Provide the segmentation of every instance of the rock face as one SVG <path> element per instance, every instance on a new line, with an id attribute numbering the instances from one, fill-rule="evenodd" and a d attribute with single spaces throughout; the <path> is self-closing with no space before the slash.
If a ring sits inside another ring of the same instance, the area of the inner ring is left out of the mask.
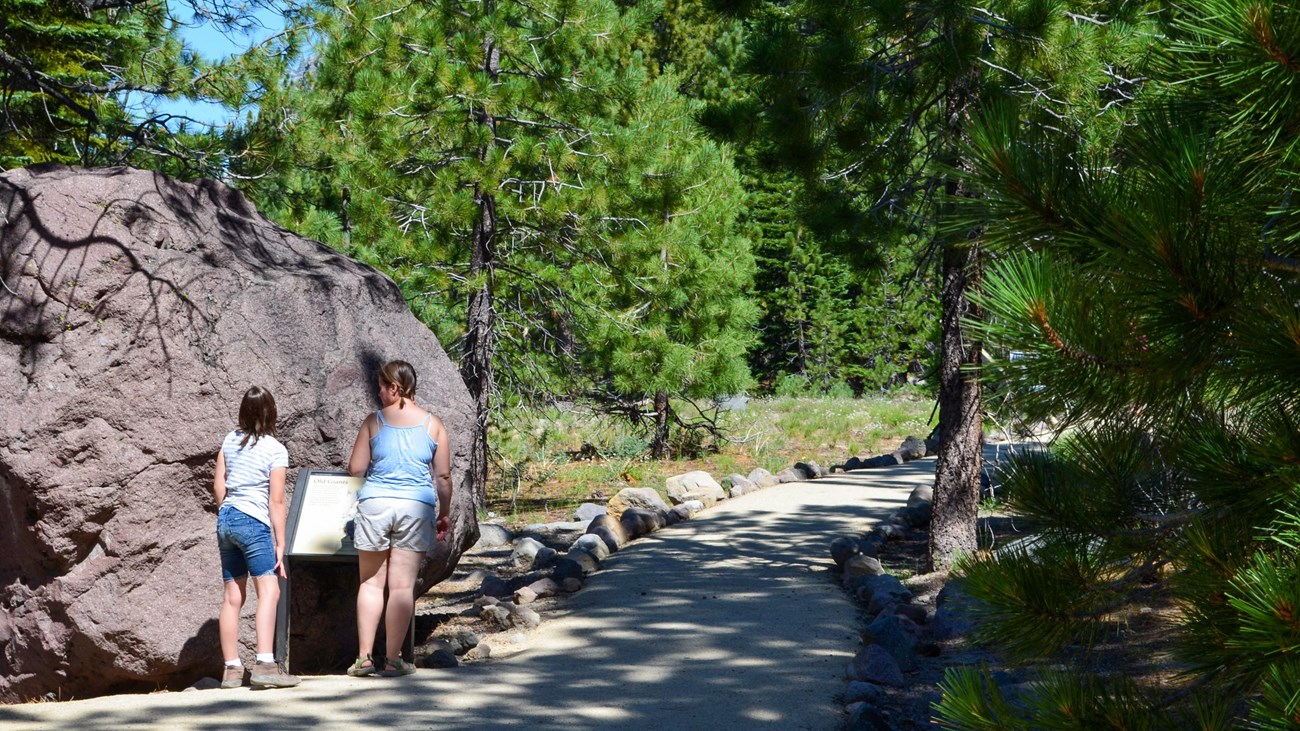
<path id="1" fill-rule="evenodd" d="M 478 534 L 469 493 L 464 487 L 473 405 L 453 364 L 430 332 L 411 315 L 396 284 L 378 272 L 272 224 L 236 192 L 217 182 L 181 183 L 157 174 L 123 168 L 88 170 L 47 166 L 0 174 L 0 493 L 0 701 L 13 702 L 60 690 L 64 697 L 188 684 L 218 667 L 217 615 L 222 591 L 211 484 L 217 446 L 236 422 L 239 399 L 251 384 L 269 387 L 277 400 L 279 435 L 290 453 L 289 489 L 299 468 L 344 469 L 360 420 L 377 406 L 375 383 L 378 365 L 393 357 L 410 361 L 419 373 L 418 401 L 443 417 L 453 442 L 453 538 L 437 547 L 422 576 L 426 586 L 447 576 Z M 290 582 L 295 612 L 308 612 L 310 621 L 294 620 L 292 652 L 334 642 L 355 655 L 355 631 L 346 639 L 357 584 L 355 566 L 337 563 L 338 578 L 294 568 Z M 253 642 L 251 615 L 240 638 Z"/>

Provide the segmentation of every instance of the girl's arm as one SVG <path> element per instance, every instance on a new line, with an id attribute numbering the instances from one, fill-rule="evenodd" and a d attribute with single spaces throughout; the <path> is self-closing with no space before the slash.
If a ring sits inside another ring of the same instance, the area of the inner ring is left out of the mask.
<path id="1" fill-rule="evenodd" d="M 452 492 L 451 465 L 451 447 L 446 429 L 439 418 L 433 417 L 430 433 L 438 445 L 430 467 L 438 497 L 438 515 L 436 523 L 436 540 L 440 542 L 445 540 L 450 530 L 450 512 Z"/>
<path id="2" fill-rule="evenodd" d="M 276 570 L 279 576 L 287 579 L 287 572 L 284 563 L 284 556 L 286 549 L 286 508 L 285 493 L 286 467 L 276 467 L 271 470 L 269 480 L 269 508 L 276 554 Z"/>
<path id="3" fill-rule="evenodd" d="M 359 430 L 348 464 L 348 472 L 354 477 L 364 477 L 369 469 L 371 454 L 369 443 L 370 437 L 370 425 L 374 418 L 373 414 L 366 417 Z"/>
<path id="4" fill-rule="evenodd" d="M 226 468 L 224 458 L 224 450 L 219 450 L 216 460 L 216 464 L 213 485 L 213 491 L 217 508 L 219 509 L 226 495 Z"/>

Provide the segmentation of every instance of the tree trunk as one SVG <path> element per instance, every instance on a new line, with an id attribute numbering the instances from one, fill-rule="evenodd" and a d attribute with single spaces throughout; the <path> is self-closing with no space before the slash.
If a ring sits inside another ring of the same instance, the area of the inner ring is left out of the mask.
<path id="1" fill-rule="evenodd" d="M 479 214 L 472 228 L 469 279 L 479 284 L 469 297 L 467 324 L 461 373 L 475 404 L 476 416 L 470 455 L 470 484 L 473 491 L 475 508 L 480 511 L 486 509 L 486 487 L 488 467 L 488 432 L 492 390 L 494 385 L 493 363 L 495 314 L 494 299 L 495 238 L 497 225 L 494 194 L 477 184 L 473 190 Z M 495 83 L 499 73 L 499 51 L 489 37 L 484 42 L 484 70 Z M 491 130 L 491 138 L 495 138 L 496 121 L 488 112 L 478 111 L 477 121 Z M 479 159 L 486 159 L 486 146 L 479 150 Z"/>
<path id="2" fill-rule="evenodd" d="M 974 552 L 977 548 L 976 531 L 980 476 L 982 467 L 982 409 L 981 386 L 973 369 L 980 361 L 980 344 L 964 342 L 961 319 L 970 314 L 970 304 L 966 296 L 975 276 L 976 251 L 974 247 L 949 244 L 944 253 L 942 294 L 940 388 L 939 394 L 940 434 L 929 541 L 929 570 L 947 570 L 959 554 Z"/>
<path id="3" fill-rule="evenodd" d="M 655 429 L 651 449 L 651 456 L 655 459 L 666 459 L 670 457 L 670 450 L 668 445 L 669 429 L 669 397 L 666 391 L 661 390 L 656 392 L 654 397 L 655 415 Z"/>
<path id="4" fill-rule="evenodd" d="M 981 343 L 966 340 L 961 321 L 979 316 L 966 294 L 979 283 L 978 231 L 970 231 L 965 237 L 944 241 L 942 265 L 940 387 L 939 391 L 940 433 L 929 540 L 928 570 L 948 570 L 959 556 L 977 551 L 977 527 L 980 478 L 982 467 L 982 396 L 978 370 L 981 357 Z M 967 113 L 974 103 L 979 74 L 977 66 L 947 87 L 944 102 L 947 144 L 953 165 L 961 167 L 960 151 L 966 129 Z M 950 177 L 945 186 L 949 199 L 971 195 L 963 183 Z"/>

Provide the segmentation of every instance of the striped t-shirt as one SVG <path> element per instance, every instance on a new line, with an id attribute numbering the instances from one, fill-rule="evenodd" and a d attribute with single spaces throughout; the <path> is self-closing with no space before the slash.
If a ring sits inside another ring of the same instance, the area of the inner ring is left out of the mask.
<path id="1" fill-rule="evenodd" d="M 235 429 L 226 436 L 221 447 L 225 462 L 226 474 L 226 496 L 221 507 L 231 507 L 270 526 L 269 501 L 269 480 L 271 471 L 278 467 L 288 468 L 288 450 L 273 436 L 265 435 L 255 440 L 251 436 L 246 445 L 241 448 L 240 443 L 244 437 L 244 432 Z"/>

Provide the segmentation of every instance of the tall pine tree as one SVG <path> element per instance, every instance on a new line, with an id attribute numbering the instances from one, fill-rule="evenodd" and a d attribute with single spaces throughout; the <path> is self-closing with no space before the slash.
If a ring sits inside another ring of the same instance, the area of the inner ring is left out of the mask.
<path id="1" fill-rule="evenodd" d="M 856 247 L 909 237 L 929 241 L 929 257 L 938 262 L 941 306 L 939 387 L 940 439 L 930 551 L 931 567 L 941 568 L 976 548 L 975 521 L 981 465 L 982 397 L 977 375 L 983 348 L 963 324 L 980 316 L 967 295 L 979 282 L 978 227 L 954 226 L 953 209 L 962 199 L 976 195 L 961 172 L 969 167 L 964 155 L 968 125 L 979 105 L 1014 94 L 1067 117 L 1076 94 L 1093 100 L 1099 87 L 1124 85 L 1105 75 L 1110 64 L 1085 52 L 1107 46 L 1079 42 L 1100 34 L 1126 40 L 1141 23 L 1145 8 L 1133 3 L 1060 3 L 1014 0 L 981 4 L 943 0 L 843 4 L 821 0 L 762 5 L 761 30 L 752 36 L 752 65 L 762 78 L 765 123 L 787 166 L 804 174 L 820 195 L 810 218 L 830 241 Z M 1128 40 L 1111 44 L 1117 53 L 1129 53 Z M 1099 12 L 1096 24 L 1084 12 Z M 1086 23 L 1100 30 L 1079 30 Z"/>
<path id="2" fill-rule="evenodd" d="M 321 57 L 299 93 L 279 101 L 261 124 L 293 128 L 294 159 L 307 163 L 254 190 L 283 221 L 335 242 L 393 275 L 406 291 L 414 309 L 447 341 L 459 340 L 461 371 L 476 402 L 478 421 L 471 470 L 481 503 L 488 464 L 487 426 L 502 377 L 515 392 L 554 393 L 591 380 L 571 369 L 593 360 L 588 351 L 605 347 L 588 325 L 606 318 L 610 296 L 642 263 L 631 254 L 644 238 L 675 252 L 675 219 L 688 217 L 679 199 L 729 199 L 729 164 L 670 114 L 661 122 L 643 109 L 668 108 L 672 87 L 653 84 L 633 47 L 653 9 L 620 10 L 613 2 L 439 2 L 414 5 L 378 0 L 324 8 L 319 26 Z M 715 175 L 677 174 L 677 161 L 712 155 Z M 663 292 L 647 286 L 636 306 L 653 313 Z M 662 138 L 659 125 L 668 125 L 677 135 L 669 147 L 647 145 Z M 679 267 L 694 274 L 709 259 L 685 256 Z M 646 209 L 636 191 L 657 191 L 659 208 Z M 678 179 L 690 179 L 694 193 L 673 192 Z"/>
<path id="3" fill-rule="evenodd" d="M 616 396 L 625 411 L 637 414 L 636 402 L 652 400 L 651 454 L 659 459 L 670 456 L 670 426 L 711 428 L 712 422 L 685 422 L 669 398 L 702 399 L 743 392 L 750 383 L 745 358 L 755 312 L 748 293 L 753 280 L 753 259 L 735 221 L 745 195 L 727 149 L 711 142 L 690 141 L 699 134 L 692 111 L 700 107 L 675 92 L 676 79 L 669 75 L 658 78 L 627 125 L 630 183 L 610 190 L 612 208 L 635 220 L 612 248 L 612 263 L 618 275 L 599 291 L 597 305 L 586 310 L 598 316 L 584 328 L 588 334 L 585 361 L 601 389 Z"/>

